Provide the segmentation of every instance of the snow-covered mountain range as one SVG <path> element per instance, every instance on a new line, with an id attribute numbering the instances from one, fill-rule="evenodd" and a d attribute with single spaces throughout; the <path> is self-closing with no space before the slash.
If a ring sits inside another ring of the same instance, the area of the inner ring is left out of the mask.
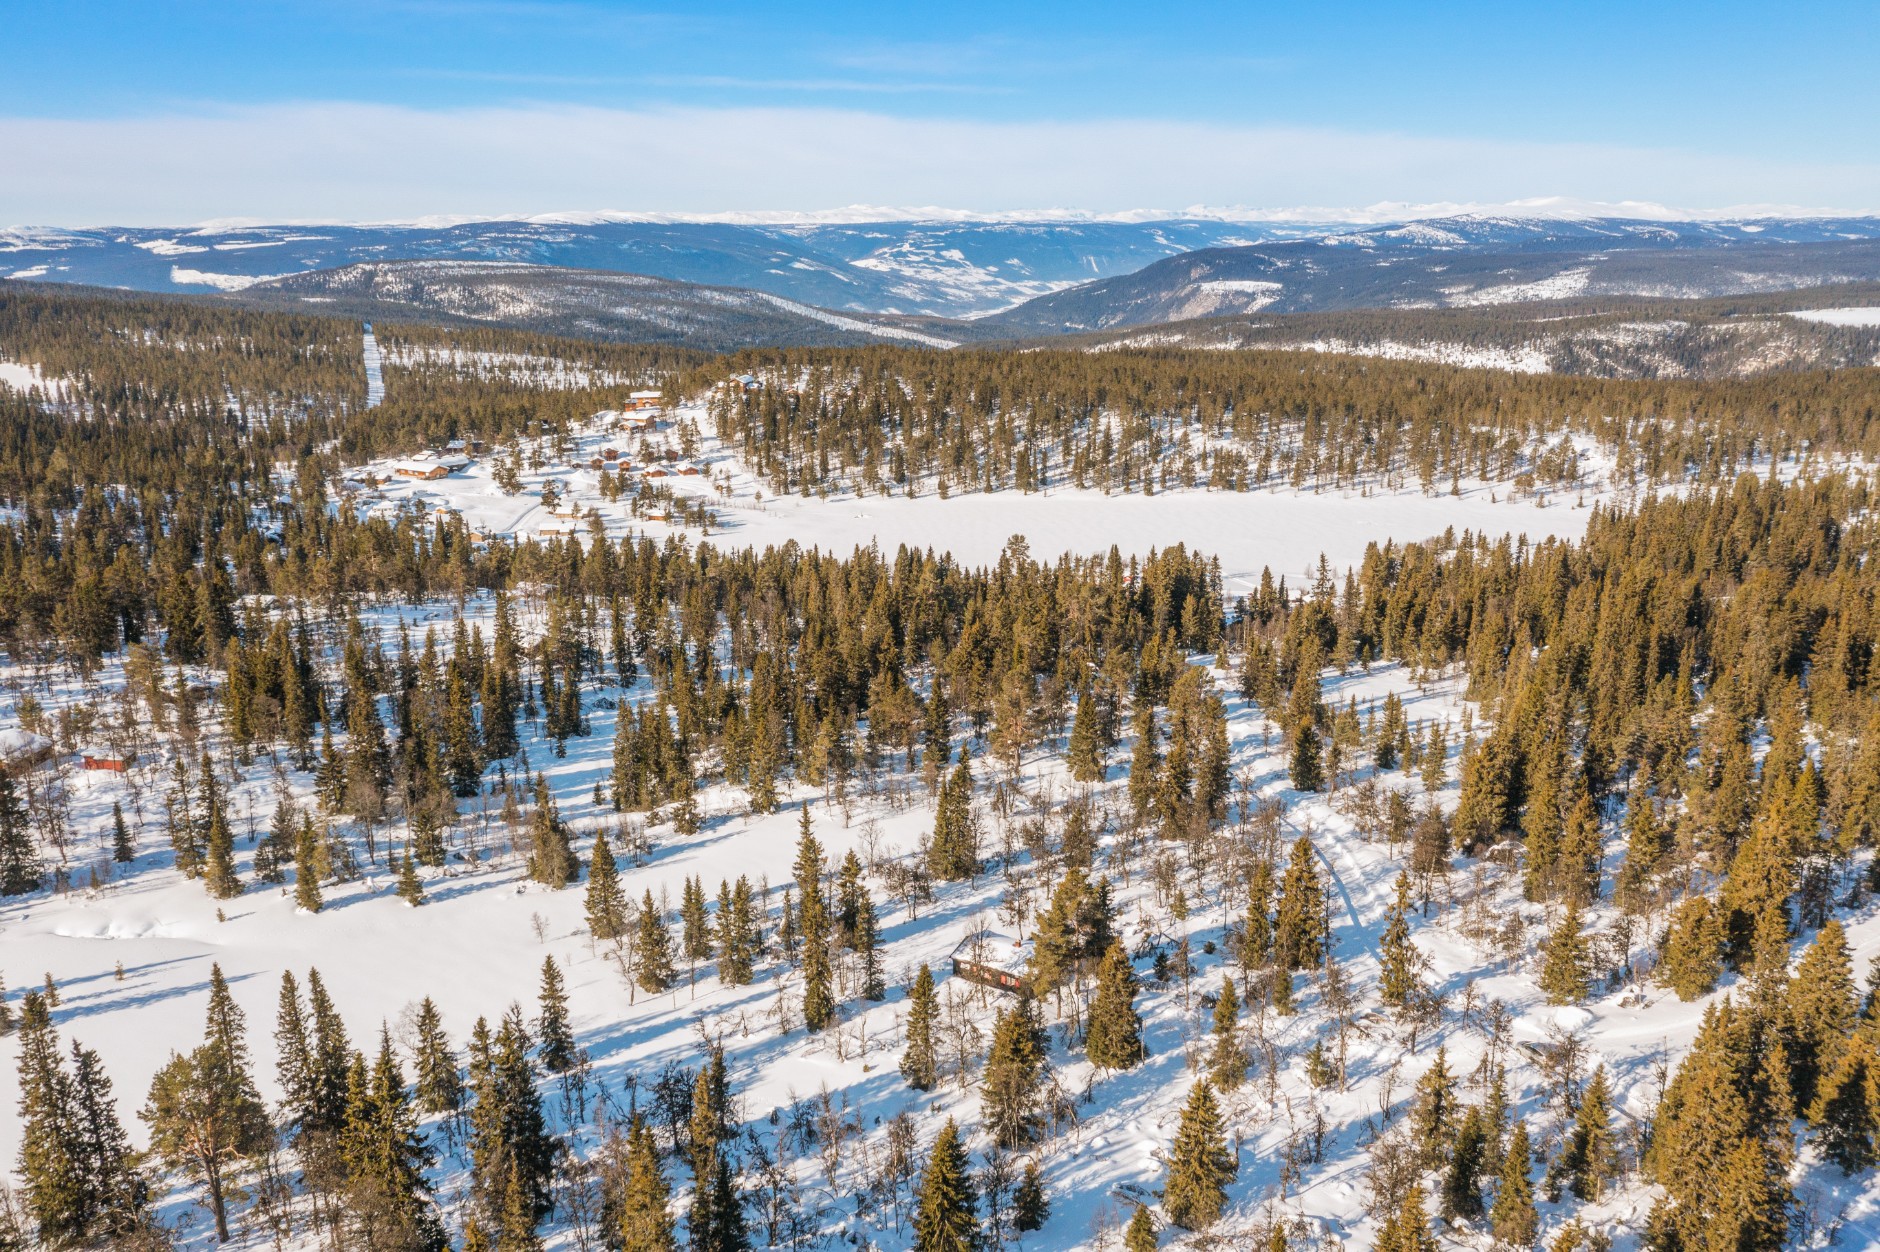
<path id="1" fill-rule="evenodd" d="M 494 261 L 630 273 L 691 283 L 766 291 L 796 302 L 840 311 L 978 317 L 1044 298 L 1010 317 L 1011 329 L 1034 333 L 1098 328 L 1134 320 L 1135 312 L 1083 313 L 1088 297 L 1053 298 L 1064 289 L 1143 274 L 1145 282 L 1167 279 L 1155 266 L 1201 252 L 1212 269 L 1202 282 L 1281 281 L 1283 289 L 1213 287 L 1174 296 L 1173 317 L 1245 311 L 1258 299 L 1286 308 L 1354 307 L 1357 303 L 1452 303 L 1437 288 L 1469 283 L 1472 290 L 1547 281 L 1596 253 L 1692 253 L 1708 259 L 1665 265 L 1602 261 L 1628 292 L 1652 281 L 1687 295 L 1725 294 L 1716 271 L 1746 268 L 1779 285 L 1801 285 L 1835 269 L 1848 250 L 1880 239 L 1880 218 L 1775 217 L 1686 221 L 1478 213 L 1377 224 L 1317 220 L 1245 221 L 1222 216 L 1173 216 L 1159 219 L 971 218 L 935 212 L 925 219 L 881 220 L 859 211 L 851 221 L 806 214 L 775 222 L 640 220 L 601 214 L 498 221 L 440 221 L 378 225 L 211 224 L 187 228 L 0 228 L 0 278 L 68 282 L 156 291 L 234 291 L 281 276 L 389 260 Z M 1503 262 L 1481 267 L 1480 280 L 1413 281 L 1453 267 L 1456 254 L 1523 257 L 1505 281 L 1494 281 Z M 1774 259 L 1786 244 L 1835 262 L 1793 260 L 1736 262 L 1736 256 Z M 1386 274 L 1399 257 L 1424 262 Z M 1115 286 L 1091 293 L 1108 302 Z M 1269 271 L 1291 268 L 1283 282 Z"/>

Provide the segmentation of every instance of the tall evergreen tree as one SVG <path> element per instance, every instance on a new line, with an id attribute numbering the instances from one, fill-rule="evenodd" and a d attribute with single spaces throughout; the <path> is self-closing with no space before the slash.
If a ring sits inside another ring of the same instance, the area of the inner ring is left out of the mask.
<path id="1" fill-rule="evenodd" d="M 998 1146 L 1007 1150 L 1024 1147 L 1033 1141 L 1041 1128 L 1040 1103 L 1047 1059 L 1044 1034 L 1031 999 L 1027 998 L 998 1013 L 994 1023 L 992 1042 L 981 1079 L 983 1119 Z"/>
<path id="2" fill-rule="evenodd" d="M 114 800 L 112 807 L 113 835 L 113 860 L 120 864 L 127 864 L 135 860 L 137 855 L 135 841 L 124 816 L 120 802 Z"/>
<path id="3" fill-rule="evenodd" d="M 627 1175 L 620 1200 L 618 1245 L 623 1252 L 677 1252 L 673 1224 L 669 1211 L 670 1189 L 652 1133 L 641 1116 L 636 1113 L 630 1122 L 627 1140 Z"/>
<path id="4" fill-rule="evenodd" d="M 1226 1187 L 1238 1171 L 1225 1143 L 1220 1112 L 1211 1083 L 1205 1078 L 1196 1081 L 1187 1100 L 1169 1157 L 1168 1178 L 1164 1191 L 1164 1207 L 1170 1221 L 1188 1230 L 1203 1230 L 1218 1219 L 1227 1202 Z"/>
<path id="5" fill-rule="evenodd" d="M 1791 1064 L 1791 1083 L 1796 1107 L 1805 1110 L 1813 1105 L 1822 1075 L 1833 1071 L 1856 1025 L 1857 1003 L 1851 958 L 1841 922 L 1830 918 L 1807 949 L 1786 992 L 1784 1006 L 1784 1041 Z"/>
<path id="6" fill-rule="evenodd" d="M 1576 1004 L 1588 995 L 1590 978 L 1590 958 L 1579 905 L 1570 900 L 1554 930 L 1542 944 L 1543 958 L 1540 986 L 1553 1004 Z"/>
<path id="7" fill-rule="evenodd" d="M 1328 933 L 1325 893 L 1314 862 L 1315 854 L 1310 839 L 1302 834 L 1292 845 L 1288 867 L 1281 886 L 1275 921 L 1275 954 L 1278 965 L 1285 971 L 1315 968 L 1325 956 Z"/>
<path id="8" fill-rule="evenodd" d="M 0 770 L 0 895 L 20 895 L 39 889 L 43 876 L 40 858 L 24 807 L 19 800 L 11 774 L 5 770 Z"/>
<path id="9" fill-rule="evenodd" d="M 1582 1094 L 1574 1123 L 1561 1157 L 1560 1169 L 1574 1195 L 1581 1200 L 1598 1201 L 1619 1171 L 1617 1147 L 1611 1125 L 1611 1100 L 1610 1085 L 1604 1065 L 1599 1065 Z"/>
<path id="10" fill-rule="evenodd" d="M 1532 1161 L 1530 1144 L 1525 1122 L 1517 1118 L 1510 1133 L 1508 1145 L 1503 1153 L 1498 1191 L 1490 1215 L 1490 1223 L 1495 1237 L 1503 1243 L 1520 1249 L 1531 1248 L 1537 1238 L 1539 1219 L 1534 1200 L 1531 1179 Z"/>
<path id="11" fill-rule="evenodd" d="M 1484 1212 L 1480 1181 L 1487 1155 L 1491 1129 L 1480 1106 L 1470 1106 L 1460 1120 L 1443 1182 L 1442 1211 L 1447 1218 L 1478 1219 Z"/>
<path id="12" fill-rule="evenodd" d="M 585 900 L 585 913 L 589 932 L 597 941 L 608 942 L 623 938 L 626 926 L 626 903 L 617 873 L 617 864 L 605 832 L 597 833 L 591 854 Z"/>
<path id="13" fill-rule="evenodd" d="M 1690 1002 L 1714 990 L 1722 969 L 1724 935 L 1718 913 L 1709 898 L 1699 895 L 1685 900 L 1676 910 L 1665 939 L 1663 957 L 1657 972 L 1658 981 L 1672 989 L 1681 1001 Z"/>
<path id="14" fill-rule="evenodd" d="M 1012 1206 L 1012 1225 L 1020 1233 L 1030 1233 L 1042 1229 L 1049 1216 L 1050 1204 L 1036 1160 L 1028 1160 L 1019 1182 L 1013 1193 Z"/>
<path id="15" fill-rule="evenodd" d="M 1384 1004 L 1400 1010 L 1412 1003 L 1420 991 L 1421 956 L 1410 937 L 1409 916 L 1412 907 L 1410 875 L 1405 871 L 1399 873 L 1385 931 L 1380 940 L 1380 962 L 1379 995 Z"/>
<path id="16" fill-rule="evenodd" d="M 1141 1035 L 1142 1021 L 1133 1004 L 1137 986 L 1134 971 L 1120 941 L 1112 941 L 1099 968 L 1097 991 L 1090 1013 L 1086 1037 L 1086 1054 L 1092 1063 L 1103 1068 L 1115 1070 L 1132 1068 L 1144 1059 L 1145 1051 Z"/>
<path id="17" fill-rule="evenodd" d="M 552 955 L 544 958 L 539 993 L 539 1014 L 534 1025 L 538 1058 L 544 1069 L 553 1074 L 563 1073 L 572 1068 L 576 1060 L 576 1046 L 569 1018 L 565 981 Z"/>
<path id="18" fill-rule="evenodd" d="M 938 1081 L 938 1050 L 936 1038 L 938 1007 L 934 980 L 930 967 L 923 962 L 909 995 L 906 1042 L 899 1070 L 914 1090 L 930 1091 Z"/>
<path id="19" fill-rule="evenodd" d="M 201 764 L 201 788 L 206 814 L 206 860 L 204 870 L 205 885 L 212 898 L 229 899 L 241 894 L 242 886 L 234 864 L 233 836 L 228 824 L 220 788 L 216 783 L 209 755 L 205 750 Z"/>
<path id="20" fill-rule="evenodd" d="M 808 806 L 802 812 L 794 871 L 800 900 L 799 921 L 802 937 L 803 1013 L 806 1029 L 818 1032 L 834 1021 L 836 1013 L 832 981 L 831 938 L 831 919 L 823 888 L 824 860 L 821 845 L 812 834 Z"/>
<path id="21" fill-rule="evenodd" d="M 916 1252 L 976 1252 L 983 1246 L 977 1212 L 977 1192 L 968 1167 L 968 1158 L 955 1121 L 949 1118 L 936 1139 L 920 1181 L 914 1225 Z"/>
<path id="22" fill-rule="evenodd" d="M 644 893 L 637 924 L 635 980 L 642 990 L 656 994 L 669 989 L 675 978 L 670 939 L 662 910 L 655 903 L 649 887 Z"/>
<path id="23" fill-rule="evenodd" d="M 939 794 L 934 827 L 928 854 L 928 871 L 942 880 L 965 880 L 977 872 L 978 854 L 978 838 L 971 807 L 973 784 L 970 751 L 963 749 L 958 763 L 943 785 Z"/>
<path id="24" fill-rule="evenodd" d="M 296 907 L 309 913 L 319 913 L 323 906 L 318 867 L 322 860 L 311 816 L 304 814 L 296 840 L 295 865 L 295 897 Z"/>
<path id="25" fill-rule="evenodd" d="M 456 1057 L 444 1028 L 440 1010 L 428 995 L 420 1003 L 414 1024 L 416 1077 L 414 1085 L 414 1094 L 419 1111 L 428 1115 L 455 1114 L 461 1111 L 464 1101 L 464 1088 Z"/>
<path id="26" fill-rule="evenodd" d="M 1158 1239 L 1153 1220 L 1146 1205 L 1138 1205 L 1125 1229 L 1124 1238 L 1124 1252 L 1156 1252 Z"/>
<path id="27" fill-rule="evenodd" d="M 1424 1192 L 1420 1182 L 1411 1186 L 1402 1204 L 1387 1219 L 1373 1246 L 1376 1252 L 1437 1252 L 1438 1244 L 1430 1231 Z"/>
<path id="28" fill-rule="evenodd" d="M 533 812 L 530 825 L 531 843 L 529 858 L 529 876 L 534 880 L 556 889 L 564 888 L 578 876 L 578 867 L 570 844 L 569 833 L 543 775 L 538 773 L 535 778 Z"/>
<path id="29" fill-rule="evenodd" d="M 443 1227 L 431 1203 L 431 1190 L 424 1173 L 436 1160 L 418 1129 L 417 1118 L 394 1055 L 388 1030 L 382 1030 L 379 1053 L 369 1072 L 363 1056 L 355 1055 L 342 1137 L 347 1171 L 347 1217 L 362 1246 L 394 1252 L 441 1252 L 449 1246 Z"/>
<path id="30" fill-rule="evenodd" d="M 231 1238 L 228 1213 L 230 1173 L 245 1159 L 262 1152 L 272 1140 L 273 1129 L 247 1070 L 243 1020 L 216 968 L 212 972 L 211 1001 L 205 1042 L 188 1055 L 174 1053 L 153 1080 L 146 1104 L 140 1115 L 150 1127 L 152 1150 L 171 1167 L 181 1170 L 204 1187 L 204 1202 L 213 1218 L 218 1243 Z"/>
<path id="31" fill-rule="evenodd" d="M 1208 1060 L 1208 1073 L 1216 1085 L 1227 1092 L 1237 1089 L 1246 1078 L 1247 1056 L 1241 1041 L 1239 1028 L 1240 1000 L 1232 978 L 1223 974 L 1221 989 L 1213 1012 L 1212 1027 L 1213 1039 Z"/>

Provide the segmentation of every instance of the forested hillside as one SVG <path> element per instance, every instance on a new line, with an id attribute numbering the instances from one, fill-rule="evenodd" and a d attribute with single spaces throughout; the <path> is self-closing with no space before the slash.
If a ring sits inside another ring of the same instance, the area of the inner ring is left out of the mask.
<path id="1" fill-rule="evenodd" d="M 1287 352 L 782 349 L 715 357 L 496 330 L 384 326 L 386 401 L 367 409 L 358 323 L 177 301 L 0 293 L 0 356 L 40 381 L 0 390 L 0 1055 L 18 1076 L 0 1248 L 1651 1248 L 1664 1252 L 1860 1244 L 1880 1192 L 1880 530 L 1871 481 L 1876 377 L 1865 369 L 1708 381 L 1558 377 Z M 1272 541 L 1272 568 L 1232 584 L 1214 555 L 1220 535 L 1192 543 L 1041 551 L 1025 538 L 1035 495 L 1248 499 L 1585 495 L 1574 536 L 1539 538 L 1452 527 L 1301 576 L 1317 536 Z M 872 542 L 743 546 L 718 511 L 762 512 L 733 482 L 757 481 L 774 497 L 941 498 L 959 512 L 1012 510 L 1014 536 L 995 561 Z M 557 528 L 490 533 L 418 451 L 449 445 L 515 498 L 534 497 Z"/>

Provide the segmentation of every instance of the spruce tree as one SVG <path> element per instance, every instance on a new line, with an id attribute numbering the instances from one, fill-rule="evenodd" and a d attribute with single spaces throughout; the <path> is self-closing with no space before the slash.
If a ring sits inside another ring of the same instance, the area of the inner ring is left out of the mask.
<path id="1" fill-rule="evenodd" d="M 1315 968 L 1325 956 L 1327 937 L 1326 904 L 1324 892 L 1315 863 L 1315 854 L 1309 837 L 1301 834 L 1292 846 L 1288 868 L 1282 881 L 1275 922 L 1275 955 L 1277 964 L 1284 971 Z"/>
<path id="2" fill-rule="evenodd" d="M 1662 960 L 1656 974 L 1658 981 L 1673 990 L 1680 1000 L 1687 1002 L 1697 999 L 1713 990 L 1722 971 L 1724 935 L 1717 911 L 1710 900 L 1703 896 L 1692 896 L 1677 908 L 1666 936 Z"/>
<path id="3" fill-rule="evenodd" d="M 1106 774 L 1106 758 L 1109 745 L 1106 741 L 1107 711 L 1103 706 L 1103 700 L 1087 682 L 1080 692 L 1076 704 L 1072 731 L 1065 758 L 1074 780 L 1091 784 L 1102 781 Z"/>
<path id="4" fill-rule="evenodd" d="M 535 1240 L 534 1229 L 551 1207 L 550 1182 L 555 1164 L 564 1148 L 548 1131 L 536 1089 L 528 1037 L 519 1007 L 513 1005 L 491 1041 L 486 1025 L 471 1045 L 475 1100 L 472 1110 L 470 1149 L 473 1193 L 485 1222 L 498 1231 L 497 1247 L 528 1246 Z M 478 1038 L 488 1041 L 479 1058 Z"/>
<path id="5" fill-rule="evenodd" d="M 219 787 L 216 783 L 208 753 L 204 752 L 201 764 L 201 780 L 206 816 L 206 859 L 204 869 L 205 888 L 214 899 L 229 899 L 241 895 L 242 886 L 234 865 L 233 837 L 228 822 Z"/>
<path id="6" fill-rule="evenodd" d="M 630 1122 L 627 1139 L 626 1179 L 619 1202 L 618 1247 L 624 1252 L 677 1252 L 673 1224 L 669 1211 L 670 1189 L 653 1135 L 641 1115 L 635 1113 Z"/>
<path id="7" fill-rule="evenodd" d="M 400 1252 L 445 1252 L 449 1245 L 431 1201 L 431 1190 L 424 1173 L 436 1160 L 417 1127 L 417 1117 L 393 1053 L 389 1030 L 382 1029 L 377 1061 L 368 1069 L 363 1056 L 356 1054 L 349 1079 L 346 1117 L 342 1132 L 343 1154 L 347 1169 L 347 1222 L 363 1247 Z"/>
<path id="8" fill-rule="evenodd" d="M 1784 997 L 1785 1042 L 1792 1068 L 1791 1077 L 1795 1106 L 1804 1110 L 1813 1105 L 1820 1077 L 1836 1068 L 1840 1054 L 1854 1030 L 1858 1013 L 1851 958 L 1841 922 L 1829 919 L 1804 954 Z"/>
<path id="9" fill-rule="evenodd" d="M 941 880 L 964 880 L 976 874 L 978 857 L 977 834 L 971 808 L 973 783 L 970 751 L 962 750 L 959 762 L 941 788 L 928 855 L 928 871 Z"/>
<path id="10" fill-rule="evenodd" d="M 1288 771 L 1289 781 L 1293 789 L 1304 792 L 1316 792 L 1323 788 L 1325 781 L 1323 769 L 1321 743 L 1317 730 L 1309 720 L 1300 724 L 1293 735 Z"/>
<path id="11" fill-rule="evenodd" d="M 464 1099 L 464 1089 L 456 1058 L 442 1023 L 441 1012 L 428 995 L 420 1003 L 414 1024 L 416 1076 L 413 1093 L 420 1111 L 428 1115 L 455 1114 L 462 1110 Z"/>
<path id="12" fill-rule="evenodd" d="M 899 1070 L 914 1090 L 930 1091 L 938 1081 L 938 1053 L 935 1032 L 938 1016 L 938 1009 L 934 978 L 928 965 L 923 963 L 910 992 L 906 1033 L 906 1042 Z"/>
<path id="13" fill-rule="evenodd" d="M 534 1025 L 538 1058 L 544 1069 L 553 1074 L 562 1074 L 574 1066 L 576 1058 L 576 1047 L 569 1019 L 565 981 L 552 955 L 544 958 L 539 993 L 539 1014 Z"/>
<path id="14" fill-rule="evenodd" d="M 577 877 L 578 868 L 569 840 L 569 833 L 543 775 L 537 772 L 534 787 L 534 802 L 530 828 L 532 842 L 529 857 L 529 877 L 554 889 L 564 888 Z"/>
<path id="15" fill-rule="evenodd" d="M 148 1212 L 149 1185 L 120 1120 L 111 1083 L 96 1052 L 74 1041 L 71 1047 L 73 1070 L 71 1109 L 81 1171 L 89 1196 L 87 1226 L 93 1237 L 134 1248 L 145 1239 L 156 1244 L 154 1224 Z"/>
<path id="16" fill-rule="evenodd" d="M 670 941 L 662 911 L 656 905 L 649 887 L 645 892 L 637 922 L 635 980 L 642 990 L 656 994 L 671 988 L 675 977 Z"/>
<path id="17" fill-rule="evenodd" d="M 1208 1072 L 1216 1085 L 1226 1091 L 1234 1091 L 1244 1081 L 1247 1069 L 1247 1056 L 1239 1036 L 1240 1000 L 1232 978 L 1223 974 L 1221 989 L 1213 1012 L 1212 1027 L 1213 1038 L 1208 1061 Z"/>
<path id="18" fill-rule="evenodd" d="M 1482 1216 L 1483 1208 L 1480 1181 L 1488 1149 L 1490 1128 L 1481 1107 L 1471 1106 L 1460 1120 L 1443 1183 L 1442 1212 L 1448 1218 L 1474 1219 Z"/>
<path id="19" fill-rule="evenodd" d="M 37 890 L 44 878 L 37 847 L 23 806 L 18 798 L 11 773 L 0 768 L 0 895 L 18 895 Z"/>
<path id="20" fill-rule="evenodd" d="M 695 962 L 711 959 L 712 953 L 710 923 L 701 879 L 697 876 L 688 876 L 683 882 L 681 910 L 681 950 L 688 961 Z M 729 888 L 725 880 L 721 880 L 720 898 L 725 908 L 729 909 Z"/>
<path id="21" fill-rule="evenodd" d="M 1127 1225 L 1124 1236 L 1124 1252 L 1156 1252 L 1158 1239 L 1153 1220 L 1146 1205 L 1139 1205 Z"/>
<path id="22" fill-rule="evenodd" d="M 831 928 L 832 920 L 824 895 L 822 882 L 824 862 L 821 846 L 811 831 L 808 805 L 803 808 L 794 871 L 800 898 L 799 924 L 802 931 L 803 1015 L 806 1028 L 813 1032 L 822 1030 L 834 1021 L 836 1012 L 832 983 Z"/>
<path id="23" fill-rule="evenodd" d="M 1871 1028 L 1857 1031 L 1839 1053 L 1835 1066 L 1818 1080 L 1814 1102 L 1806 1111 L 1822 1154 L 1850 1177 L 1872 1167 L 1876 1161 L 1876 1134 L 1880 1129 L 1880 1069 Z"/>
<path id="24" fill-rule="evenodd" d="M 17 1110 L 20 1142 L 17 1169 L 25 1208 L 46 1247 L 73 1246 L 88 1235 L 93 1203 L 73 1124 L 74 1095 L 71 1076 L 64 1069 L 57 1035 L 43 993 L 29 990 L 23 999 L 18 1062 L 20 1098 Z"/>
<path id="25" fill-rule="evenodd" d="M 1010 1150 L 1024 1147 L 1034 1140 L 1041 1126 L 1040 1104 L 1046 1061 L 1045 1038 L 1032 1001 L 1027 998 L 998 1013 L 994 1024 L 992 1041 L 981 1079 L 983 1116 L 987 1128 L 1000 1148 Z"/>
<path id="26" fill-rule="evenodd" d="M 302 821 L 296 842 L 295 867 L 295 900 L 297 908 L 309 913 L 318 913 L 324 907 L 317 866 L 321 863 L 321 857 L 311 816 L 306 814 Z"/>
<path id="27" fill-rule="evenodd" d="M 121 803 L 114 800 L 112 808 L 113 832 L 113 860 L 120 864 L 128 864 L 136 859 L 136 849 L 133 837 L 122 811 Z"/>
<path id="28" fill-rule="evenodd" d="M 1226 1185 L 1238 1172 L 1224 1140 L 1221 1115 L 1211 1083 L 1205 1077 L 1196 1082 L 1185 1106 L 1169 1158 L 1167 1182 L 1164 1191 L 1164 1207 L 1171 1222 L 1187 1230 L 1202 1230 L 1217 1220 L 1226 1204 Z"/>
<path id="29" fill-rule="evenodd" d="M 1401 1009 L 1411 1004 L 1420 992 L 1421 957 L 1410 937 L 1409 915 L 1412 909 L 1410 876 L 1406 870 L 1397 876 L 1393 901 L 1389 911 L 1387 925 L 1380 942 L 1380 966 L 1379 995 L 1383 1003 L 1392 1008 Z"/>
<path id="30" fill-rule="evenodd" d="M 593 938 L 602 942 L 611 942 L 624 936 L 626 925 L 626 904 L 617 873 L 617 863 L 607 839 L 606 832 L 597 832 L 590 859 L 588 881 L 585 896 L 585 912 L 588 929 Z"/>
<path id="31" fill-rule="evenodd" d="M 1455 1080 L 1447 1064 L 1446 1048 L 1439 1044 L 1435 1060 L 1418 1081 L 1412 1113 L 1413 1137 L 1429 1169 L 1439 1166 L 1449 1154 L 1458 1121 Z"/>
<path id="32" fill-rule="evenodd" d="M 1042 1229 L 1049 1216 L 1050 1206 L 1041 1173 L 1035 1160 L 1028 1160 L 1020 1180 L 1013 1193 L 1012 1208 L 1012 1222 L 1015 1229 L 1025 1234 Z"/>
<path id="33" fill-rule="evenodd" d="M 409 906 L 418 907 L 425 903 L 423 883 L 417 871 L 417 866 L 408 847 L 401 857 L 398 868 L 397 893 Z"/>
<path id="34" fill-rule="evenodd" d="M 1578 904 L 1570 900 L 1554 930 L 1542 944 L 1544 960 L 1539 982 L 1550 1003 L 1562 1005 L 1576 1004 L 1588 995 L 1590 978 L 1590 955 L 1582 926 L 1581 910 Z"/>
<path id="35" fill-rule="evenodd" d="M 1498 1241 L 1516 1248 L 1532 1248 L 1537 1235 L 1539 1219 L 1534 1200 L 1531 1179 L 1532 1156 L 1525 1122 L 1517 1118 L 1510 1133 L 1508 1145 L 1503 1154 L 1498 1191 L 1490 1215 L 1491 1228 Z"/>
<path id="36" fill-rule="evenodd" d="M 1598 1066 L 1583 1093 L 1574 1124 L 1562 1153 L 1560 1169 L 1574 1195 L 1585 1202 L 1602 1199 L 1607 1187 L 1618 1174 L 1618 1153 L 1611 1125 L 1611 1092 L 1604 1064 Z"/>
<path id="37" fill-rule="evenodd" d="M 1375 1252 L 1437 1252 L 1438 1244 L 1430 1232 L 1424 1192 L 1421 1183 L 1414 1183 L 1399 1208 L 1388 1217 L 1373 1246 Z"/>
<path id="38" fill-rule="evenodd" d="M 1086 1038 L 1086 1055 L 1092 1063 L 1105 1069 L 1117 1070 L 1132 1068 L 1144 1059 L 1145 1051 L 1141 1035 L 1142 1021 L 1133 1004 L 1137 986 L 1134 971 L 1120 941 L 1112 941 L 1099 968 L 1096 994 L 1090 1012 Z"/>
<path id="39" fill-rule="evenodd" d="M 914 1224 L 916 1252 L 977 1252 L 982 1243 L 977 1213 L 977 1194 L 968 1166 L 967 1154 L 954 1119 L 948 1118 L 935 1142 L 920 1181 Z"/>

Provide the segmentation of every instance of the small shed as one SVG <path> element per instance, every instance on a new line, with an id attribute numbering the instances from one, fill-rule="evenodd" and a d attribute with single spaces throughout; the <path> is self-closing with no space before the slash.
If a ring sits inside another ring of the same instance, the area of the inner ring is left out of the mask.
<path id="1" fill-rule="evenodd" d="M 82 769 L 90 771 L 126 772 L 135 759 L 134 755 L 105 749 L 86 749 L 80 753 Z"/>
<path id="2" fill-rule="evenodd" d="M 1025 941 L 995 931 L 979 930 L 970 933 L 956 946 L 951 955 L 953 974 L 973 982 L 1021 996 L 1030 994 L 1027 973 L 1030 952 Z"/>

